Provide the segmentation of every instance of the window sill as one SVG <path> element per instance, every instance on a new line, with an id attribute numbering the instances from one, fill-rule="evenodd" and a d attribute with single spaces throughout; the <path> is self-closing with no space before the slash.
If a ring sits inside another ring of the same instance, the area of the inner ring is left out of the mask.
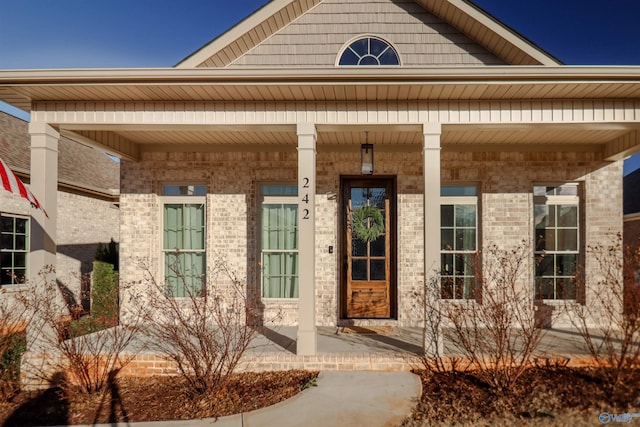
<path id="1" fill-rule="evenodd" d="M 30 285 L 26 283 L 24 284 L 6 284 L 0 285 L 0 293 L 8 293 L 6 294 L 14 293 L 31 289 Z"/>
<path id="2" fill-rule="evenodd" d="M 534 300 L 534 304 L 537 308 L 541 308 L 543 306 L 559 307 L 570 306 L 574 306 L 581 305 L 574 299 L 559 300 L 547 299 L 538 299 Z"/>

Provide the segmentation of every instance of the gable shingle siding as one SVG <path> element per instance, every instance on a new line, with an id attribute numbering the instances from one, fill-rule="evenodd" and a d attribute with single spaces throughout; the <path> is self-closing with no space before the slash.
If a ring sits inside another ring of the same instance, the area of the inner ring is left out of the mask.
<path id="1" fill-rule="evenodd" d="M 342 0 L 325 0 L 295 21 L 232 63 L 229 67 L 334 67 L 340 49 L 350 40 L 361 35 L 377 35 L 387 40 L 398 50 L 404 66 L 496 65 L 505 63 L 467 37 L 411 0 L 392 1 L 388 0 L 356 1 Z"/>

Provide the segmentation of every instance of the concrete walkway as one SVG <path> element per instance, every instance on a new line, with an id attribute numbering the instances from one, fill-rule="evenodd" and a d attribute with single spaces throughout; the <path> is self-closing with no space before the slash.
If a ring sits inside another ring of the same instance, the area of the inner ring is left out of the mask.
<path id="1" fill-rule="evenodd" d="M 101 424 L 100 427 L 144 427 L 170 427 L 174 426 L 187 427 L 213 426 L 218 427 L 330 427 L 334 426 L 347 427 L 397 427 L 411 412 L 421 395 L 421 383 L 419 377 L 409 372 L 352 372 L 322 371 L 318 377 L 317 386 L 307 389 L 290 399 L 272 406 L 246 413 L 213 419 L 203 419 L 199 420 Z"/>

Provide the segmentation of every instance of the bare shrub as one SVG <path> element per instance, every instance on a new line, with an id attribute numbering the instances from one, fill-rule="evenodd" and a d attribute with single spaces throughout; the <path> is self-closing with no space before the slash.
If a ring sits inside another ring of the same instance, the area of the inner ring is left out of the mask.
<path id="1" fill-rule="evenodd" d="M 9 398 L 19 390 L 20 370 L 20 359 L 22 354 L 26 349 L 26 330 L 33 316 L 20 301 L 27 290 L 23 286 L 16 289 L 9 291 L 5 288 L 0 289 L 0 399 L 5 400 Z"/>
<path id="2" fill-rule="evenodd" d="M 440 300 L 437 307 L 428 308 L 438 310 L 441 317 L 448 323 L 442 330 L 445 338 L 455 347 L 453 351 L 458 352 L 469 361 L 471 367 L 475 369 L 479 378 L 498 391 L 507 391 L 513 388 L 532 361 L 532 357 L 544 334 L 544 330 L 537 327 L 532 289 L 526 286 L 527 271 L 530 266 L 530 247 L 523 241 L 519 246 L 509 250 L 503 250 L 494 245 L 477 254 L 474 268 L 476 276 L 475 299 L 457 300 Z"/>
<path id="3" fill-rule="evenodd" d="M 42 380 L 47 380 L 57 372 L 64 372 L 65 381 L 61 386 L 70 391 L 78 391 L 89 394 L 103 392 L 118 371 L 134 358 L 134 352 L 125 351 L 133 341 L 139 330 L 142 317 L 140 310 L 136 315 L 130 316 L 128 326 L 114 325 L 112 316 L 94 316 L 85 321 L 81 319 L 74 321 L 63 299 L 61 290 L 51 269 L 47 269 L 39 274 L 39 281 L 32 284 L 31 292 L 21 298 L 22 303 L 34 316 L 30 326 L 29 351 L 38 358 L 46 361 L 39 365 L 30 366 L 38 371 L 31 373 Z M 99 304 L 117 304 L 117 299 L 106 298 Z M 117 310 L 117 306 L 110 309 Z"/>
<path id="4" fill-rule="evenodd" d="M 440 298 L 441 288 L 441 278 L 438 271 L 434 271 L 429 277 L 425 283 L 422 290 L 414 293 L 413 297 L 420 309 L 421 320 L 423 325 L 423 336 L 424 350 L 419 359 L 422 368 L 428 371 L 441 373 L 449 371 L 455 371 L 467 369 L 469 366 L 462 366 L 464 361 L 461 358 L 444 356 L 444 343 L 443 326 L 446 320 L 444 311 L 442 310 Z"/>
<path id="5" fill-rule="evenodd" d="M 596 364 L 599 372 L 609 390 L 613 391 L 635 375 L 640 366 L 640 288 L 634 279 L 634 274 L 640 267 L 640 256 L 637 250 L 622 245 L 622 237 L 618 234 L 610 245 L 589 246 L 586 253 L 594 260 L 597 271 L 588 282 L 583 282 L 581 287 L 586 290 L 584 304 L 566 304 L 565 309 L 572 323 L 583 339 L 587 349 Z"/>
<path id="6" fill-rule="evenodd" d="M 248 298 L 243 283 L 228 267 L 224 261 L 218 261 L 209 271 L 206 277 L 194 278 L 189 271 L 177 262 L 169 267 L 173 273 L 174 279 L 173 285 L 183 286 L 185 297 L 174 297 L 172 287 L 167 283 L 159 283 L 153 276 L 148 267 L 143 265 L 149 283 L 148 292 L 140 299 L 147 307 L 145 319 L 145 334 L 149 337 L 151 348 L 175 362 L 181 376 L 186 380 L 195 395 L 217 390 L 224 385 L 232 373 L 251 342 L 258 332 L 253 326 L 257 306 L 253 300 Z"/>

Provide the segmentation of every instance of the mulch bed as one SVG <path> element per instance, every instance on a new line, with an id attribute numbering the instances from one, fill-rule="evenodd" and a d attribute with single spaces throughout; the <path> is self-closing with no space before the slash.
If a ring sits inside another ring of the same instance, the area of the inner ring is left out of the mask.
<path id="1" fill-rule="evenodd" d="M 591 368 L 529 368 L 512 392 L 497 392 L 491 389 L 471 372 L 443 372 L 415 371 L 421 377 L 423 388 L 422 397 L 416 408 L 412 418 L 405 421 L 404 426 L 443 425 L 482 425 L 498 422 L 504 425 L 505 420 L 521 423 L 529 421 L 533 425 L 579 425 L 576 415 L 587 416 L 588 425 L 599 425 L 598 416 L 601 412 L 618 413 L 640 413 L 640 373 L 620 387 L 616 393 L 609 392 L 595 370 Z M 557 422 L 564 417 L 565 422 Z"/>
<path id="2" fill-rule="evenodd" d="M 501 393 L 494 391 L 470 372 L 444 372 L 416 371 L 422 380 L 423 392 L 412 417 L 404 422 L 404 427 L 444 425 L 507 425 L 511 424 L 573 426 L 580 425 L 599 425 L 598 416 L 601 412 L 618 413 L 640 413 L 640 373 L 611 394 L 594 368 L 540 367 L 527 370 L 515 390 Z M 0 403 L 0 426 L 62 425 L 187 419 L 217 417 L 248 411 L 274 404 L 293 396 L 317 376 L 317 372 L 299 371 L 235 374 L 229 384 L 217 393 L 204 396 L 190 395 L 183 381 L 175 377 L 161 377 L 134 379 L 120 379 L 103 395 L 88 396 L 77 393 L 65 394 L 61 389 L 51 389 L 43 392 L 19 393 L 10 402 Z"/>
<path id="3" fill-rule="evenodd" d="M 300 392 L 302 388 L 317 376 L 317 372 L 296 370 L 258 373 L 245 373 L 235 374 L 227 385 L 215 394 L 193 396 L 189 392 L 183 380 L 176 377 L 131 378 L 118 379 L 105 394 L 88 396 L 80 393 L 66 393 L 58 387 L 41 392 L 23 392 L 16 395 L 8 402 L 0 403 L 0 426 L 24 426 L 80 424 L 190 419 L 216 417 L 245 412 L 272 405 L 289 398 Z"/>

